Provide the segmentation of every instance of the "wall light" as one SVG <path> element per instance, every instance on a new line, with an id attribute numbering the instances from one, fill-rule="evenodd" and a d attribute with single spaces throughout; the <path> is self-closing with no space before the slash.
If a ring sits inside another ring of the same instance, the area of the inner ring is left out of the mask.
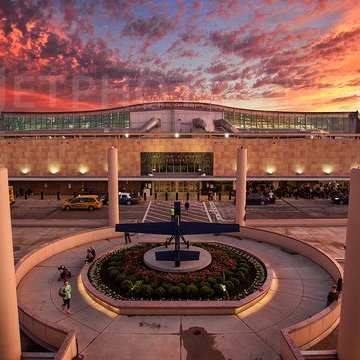
<path id="1" fill-rule="evenodd" d="M 179 138 L 180 137 L 179 133 L 175 133 L 174 137 L 175 135 L 175 138 Z"/>
<path id="2" fill-rule="evenodd" d="M 275 167 L 271 166 L 270 166 L 268 167 L 267 167 L 266 171 L 268 175 L 272 175 L 275 171 L 276 170 Z"/>
<path id="3" fill-rule="evenodd" d="M 55 166 L 53 166 L 49 168 L 50 173 L 53 175 L 57 174 L 59 171 L 59 167 Z"/>
<path id="4" fill-rule="evenodd" d="M 89 170 L 88 167 L 84 166 L 80 166 L 79 168 L 79 172 L 81 175 L 85 175 L 88 171 Z"/>
<path id="5" fill-rule="evenodd" d="M 225 133 L 224 136 L 225 138 L 229 138 L 229 133 Z"/>
<path id="6" fill-rule="evenodd" d="M 124 136 L 126 137 L 124 138 L 129 138 L 129 134 L 127 133 L 126 132 Z"/>
<path id="7" fill-rule="evenodd" d="M 300 175 L 305 171 L 301 168 L 297 168 L 299 169 L 295 169 L 297 170 L 295 171 L 297 175 Z"/>
<path id="8" fill-rule="evenodd" d="M 327 165 L 325 166 L 323 166 L 323 172 L 328 175 L 330 175 L 332 173 L 333 169 L 331 166 Z"/>
<path id="9" fill-rule="evenodd" d="M 25 175 L 29 174 L 30 170 L 28 167 L 25 167 L 21 169 L 21 173 L 24 175 Z"/>

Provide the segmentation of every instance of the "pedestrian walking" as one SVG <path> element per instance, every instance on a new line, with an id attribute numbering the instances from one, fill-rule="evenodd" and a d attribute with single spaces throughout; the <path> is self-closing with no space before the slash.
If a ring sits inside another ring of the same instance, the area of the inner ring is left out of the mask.
<path id="1" fill-rule="evenodd" d="M 72 276 L 70 271 L 69 271 L 65 265 L 60 265 L 58 268 L 58 269 L 60 273 L 58 280 L 59 281 L 63 281 L 68 279 Z"/>
<path id="2" fill-rule="evenodd" d="M 71 314 L 70 309 L 70 305 L 71 293 L 72 289 L 71 286 L 67 280 L 66 281 L 65 279 L 64 284 L 59 290 L 59 294 L 63 299 L 62 309 L 65 310 L 63 309 L 67 308 L 67 314 Z"/>
<path id="3" fill-rule="evenodd" d="M 125 243 L 131 243 L 130 233 L 129 232 L 125 232 Z"/>
<path id="4" fill-rule="evenodd" d="M 188 214 L 190 206 L 190 205 L 189 201 L 186 201 L 184 205 L 185 209 L 185 213 Z"/>

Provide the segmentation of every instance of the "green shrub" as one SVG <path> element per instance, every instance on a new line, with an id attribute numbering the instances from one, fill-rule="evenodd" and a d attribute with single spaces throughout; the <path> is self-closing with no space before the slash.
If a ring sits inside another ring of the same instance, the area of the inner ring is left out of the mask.
<path id="1" fill-rule="evenodd" d="M 116 267 L 120 266 L 119 265 L 118 261 L 114 261 L 112 260 L 109 264 L 109 266 Z"/>
<path id="2" fill-rule="evenodd" d="M 127 275 L 124 273 L 120 273 L 115 279 L 115 283 L 119 284 L 120 286 L 121 284 L 124 280 L 127 280 Z"/>
<path id="3" fill-rule="evenodd" d="M 168 292 L 170 286 L 172 286 L 167 282 L 163 282 L 165 283 L 162 283 L 161 287 L 162 287 Z"/>
<path id="4" fill-rule="evenodd" d="M 249 266 L 250 266 L 248 262 L 242 262 L 238 264 L 237 268 L 240 269 L 245 268 L 249 268 Z"/>
<path id="5" fill-rule="evenodd" d="M 231 271 L 227 270 L 226 272 L 225 270 L 225 277 L 228 279 L 234 276 L 234 273 Z"/>
<path id="6" fill-rule="evenodd" d="M 196 285 L 194 284 L 190 284 L 185 287 L 184 292 L 185 296 L 191 299 L 194 299 L 197 295 L 198 293 L 198 289 Z"/>
<path id="7" fill-rule="evenodd" d="M 244 280 L 245 279 L 245 275 L 242 271 L 238 271 L 235 275 L 236 275 L 236 277 L 240 282 Z"/>
<path id="8" fill-rule="evenodd" d="M 156 288 L 153 292 L 153 294 L 154 298 L 159 299 L 165 298 L 167 294 L 166 290 L 162 287 L 160 287 Z"/>
<path id="9" fill-rule="evenodd" d="M 122 290 L 127 293 L 133 286 L 133 283 L 129 280 L 124 280 L 121 284 L 121 290 Z"/>
<path id="10" fill-rule="evenodd" d="M 225 281 L 225 283 L 224 283 L 226 287 L 226 288 L 228 291 L 233 290 L 235 286 L 234 285 L 232 281 L 228 280 L 229 281 Z"/>
<path id="11" fill-rule="evenodd" d="M 202 286 L 200 289 L 199 294 L 201 298 L 205 299 L 207 298 L 211 298 L 214 294 L 215 293 L 214 290 L 207 286 Z"/>
<path id="12" fill-rule="evenodd" d="M 239 271 L 243 272 L 245 276 L 249 273 L 249 265 L 241 265 L 238 267 Z"/>
<path id="13" fill-rule="evenodd" d="M 214 287 L 214 291 L 216 296 L 221 297 L 223 297 L 225 293 L 225 292 L 221 284 L 216 284 Z"/>
<path id="14" fill-rule="evenodd" d="M 174 298 L 178 298 L 181 297 L 182 293 L 181 287 L 180 286 L 176 286 L 172 285 L 173 286 L 169 286 L 168 291 L 169 296 Z"/>
<path id="15" fill-rule="evenodd" d="M 159 285 L 157 281 L 151 281 L 149 285 L 154 289 L 158 288 Z"/>
<path id="16" fill-rule="evenodd" d="M 110 278 L 115 279 L 119 274 L 120 276 L 120 271 L 116 269 L 111 269 L 113 270 L 110 270 L 109 274 Z"/>
<path id="17" fill-rule="evenodd" d="M 239 286 L 240 282 L 236 277 L 231 277 L 229 281 L 231 281 L 234 285 L 235 287 Z"/>
<path id="18" fill-rule="evenodd" d="M 211 289 L 211 285 L 207 282 L 202 282 L 199 286 L 199 288 L 206 286 L 206 287 L 210 287 Z"/>
<path id="19" fill-rule="evenodd" d="M 208 277 L 207 280 L 207 282 L 210 286 L 212 288 L 217 284 L 217 280 L 216 279 L 212 277 Z"/>
<path id="20" fill-rule="evenodd" d="M 140 285 L 137 292 L 138 296 L 142 298 L 151 298 L 153 292 L 153 288 L 149 285 Z"/>

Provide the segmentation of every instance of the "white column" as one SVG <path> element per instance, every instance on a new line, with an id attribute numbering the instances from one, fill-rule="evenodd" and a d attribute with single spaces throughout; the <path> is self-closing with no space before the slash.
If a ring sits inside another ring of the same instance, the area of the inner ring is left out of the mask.
<path id="1" fill-rule="evenodd" d="M 16 284 L 13 250 L 12 234 L 9 197 L 8 182 L 8 172 L 6 168 L 0 168 L 0 201 L 1 207 L 0 214 L 0 274 L 2 274 L 1 284 L 0 317 L 0 358 L 8 360 L 19 360 L 21 357 L 20 333 L 17 303 Z"/>
<path id="2" fill-rule="evenodd" d="M 338 359 L 343 360 L 358 360 L 360 352 L 360 314 L 359 310 L 360 298 L 359 264 L 360 254 L 360 243 L 359 239 L 360 229 L 360 169 L 351 169 L 350 188 L 348 215 L 344 272 L 344 281 L 342 293 L 342 300 L 338 342 Z"/>
<path id="3" fill-rule="evenodd" d="M 247 168 L 247 150 L 242 147 L 237 149 L 237 166 L 236 189 L 236 223 L 241 226 L 245 226 L 245 218 L 246 196 L 246 190 Z"/>
<path id="4" fill-rule="evenodd" d="M 118 191 L 118 152 L 116 148 L 113 147 L 109 148 L 107 153 L 108 159 L 108 179 L 109 213 L 109 225 L 114 226 L 120 222 L 119 208 Z"/>

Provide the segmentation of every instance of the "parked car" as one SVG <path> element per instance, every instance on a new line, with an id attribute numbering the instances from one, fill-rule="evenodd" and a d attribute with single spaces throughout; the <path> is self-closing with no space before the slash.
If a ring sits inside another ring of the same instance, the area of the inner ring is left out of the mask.
<path id="1" fill-rule="evenodd" d="M 267 197 L 261 194 L 257 193 L 248 193 L 246 196 L 246 205 L 264 205 L 269 203 L 270 201 L 271 200 Z M 234 204 L 236 205 L 236 197 L 234 200 Z"/>
<path id="2" fill-rule="evenodd" d="M 108 203 L 108 198 L 107 194 L 100 194 L 99 197 L 102 202 L 103 205 L 107 205 Z"/>
<path id="3" fill-rule="evenodd" d="M 98 195 L 78 195 L 77 197 L 70 199 L 66 200 L 62 205 L 62 209 L 68 211 L 72 209 L 86 209 L 90 211 L 92 211 L 96 209 L 99 209 L 103 207 L 102 201 L 100 199 Z"/>
<path id="4" fill-rule="evenodd" d="M 341 205 L 350 203 L 349 202 L 349 195 L 347 194 L 341 193 L 334 196 L 333 196 L 332 200 L 334 204 L 339 204 Z"/>
<path id="5" fill-rule="evenodd" d="M 119 195 L 119 204 L 123 204 L 130 205 L 139 203 L 141 200 L 141 198 L 137 196 L 133 195 L 130 193 L 124 193 L 120 192 Z"/>
<path id="6" fill-rule="evenodd" d="M 264 205 L 269 203 L 270 202 L 269 198 L 261 194 L 257 193 L 248 193 L 246 197 L 246 205 Z"/>

